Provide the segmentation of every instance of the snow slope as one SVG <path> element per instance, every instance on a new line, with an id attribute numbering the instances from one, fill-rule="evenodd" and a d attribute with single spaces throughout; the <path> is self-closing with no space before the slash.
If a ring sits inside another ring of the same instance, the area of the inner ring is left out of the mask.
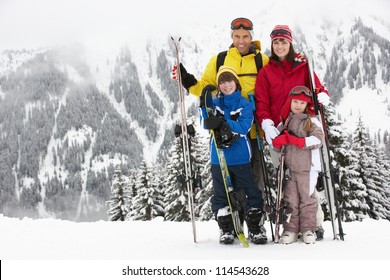
<path id="1" fill-rule="evenodd" d="M 275 244 L 271 241 L 266 245 L 251 245 L 247 249 L 237 242 L 230 246 L 218 244 L 218 229 L 215 221 L 197 222 L 198 243 L 193 243 L 191 223 L 165 222 L 160 219 L 144 222 L 139 221 L 117 222 L 100 221 L 92 223 L 79 223 L 50 219 L 17 219 L 0 216 L 0 258 L 6 261 L 4 266 L 26 265 L 29 269 L 29 279 L 50 279 L 41 277 L 42 272 L 38 268 L 61 265 L 80 268 L 82 272 L 64 273 L 76 277 L 85 270 L 90 271 L 91 266 L 97 271 L 108 273 L 113 270 L 119 273 L 122 264 L 131 265 L 138 264 L 152 268 L 167 264 L 172 266 L 193 264 L 206 268 L 219 264 L 234 264 L 240 266 L 249 266 L 269 265 L 273 271 L 273 276 L 285 276 L 286 271 L 277 264 L 281 261 L 295 277 L 290 279 L 298 279 L 300 266 L 310 261 L 311 265 L 308 269 L 320 268 L 321 272 L 315 279 L 331 279 L 322 276 L 333 275 L 334 271 L 328 269 L 324 264 L 330 263 L 335 267 L 342 267 L 339 276 L 349 276 L 348 279 L 362 279 L 369 271 L 372 277 L 385 270 L 386 265 L 390 265 L 390 242 L 387 234 L 390 230 L 390 222 L 383 220 L 378 221 L 367 219 L 362 222 L 344 223 L 345 241 L 333 240 L 330 221 L 324 223 L 325 239 L 311 246 L 300 242 L 289 245 Z M 6 280 L 13 279 L 26 279 L 21 277 L 21 272 L 9 272 L 5 275 L 11 276 L 13 273 L 21 278 L 1 278 Z M 101 273 L 97 273 L 96 277 L 88 279 L 104 279 Z M 356 273 L 361 267 L 359 263 L 365 267 L 363 271 Z M 267 223 L 268 237 L 272 237 Z M 130 279 L 149 279 L 149 278 L 132 278 Z M 198 279 L 215 279 L 204 277 Z M 241 279 L 252 279 L 248 276 Z M 293 263 L 300 264 L 297 268 Z"/>

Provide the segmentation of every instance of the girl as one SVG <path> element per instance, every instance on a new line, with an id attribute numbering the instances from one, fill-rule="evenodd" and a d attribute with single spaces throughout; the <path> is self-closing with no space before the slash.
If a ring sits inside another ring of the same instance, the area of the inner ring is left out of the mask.
<path id="1" fill-rule="evenodd" d="M 321 124 L 313 115 L 311 110 L 312 102 L 312 93 L 306 86 L 297 86 L 292 89 L 282 110 L 281 115 L 283 122 L 278 128 L 281 133 L 272 142 L 274 149 L 278 151 L 285 145 L 285 164 L 290 171 L 291 179 L 288 180 L 284 190 L 283 196 L 286 206 L 292 211 L 290 219 L 283 223 L 284 231 L 279 242 L 283 244 L 288 244 L 296 241 L 299 232 L 302 232 L 303 240 L 306 244 L 315 243 L 316 239 L 316 216 L 318 204 L 315 193 L 315 187 L 317 182 L 318 174 L 321 170 L 319 148 L 322 144 L 323 133 Z"/>

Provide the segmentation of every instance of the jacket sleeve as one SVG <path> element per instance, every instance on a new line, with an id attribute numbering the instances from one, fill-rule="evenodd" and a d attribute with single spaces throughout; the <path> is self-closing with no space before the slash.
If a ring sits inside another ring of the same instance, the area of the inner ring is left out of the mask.
<path id="1" fill-rule="evenodd" d="M 199 107 L 198 110 L 199 110 L 200 122 L 201 127 L 204 127 L 202 128 L 207 129 L 204 124 L 204 121 L 207 117 L 208 119 L 208 113 L 206 109 L 206 107 Z M 215 103 L 217 99 L 212 101 L 214 102 L 213 103 L 211 109 L 214 110 L 215 108 Z"/>
<path id="2" fill-rule="evenodd" d="M 320 90 L 320 92 L 324 92 L 329 95 L 328 91 L 325 88 L 321 83 L 316 73 L 314 73 L 315 84 L 316 88 L 319 88 Z"/>
<path id="3" fill-rule="evenodd" d="M 205 129 L 206 129 L 204 125 L 204 119 L 206 119 L 208 117 L 206 112 L 206 108 L 204 107 L 200 108 L 198 108 L 199 112 L 200 120 L 200 125 Z"/>
<path id="4" fill-rule="evenodd" d="M 200 97 L 203 89 L 206 85 L 211 84 L 217 86 L 216 81 L 216 67 L 217 55 L 216 55 L 211 58 L 206 67 L 204 71 L 201 79 L 197 80 L 197 83 L 189 88 L 189 92 L 194 95 L 198 97 Z"/>
<path id="5" fill-rule="evenodd" d="M 252 104 L 249 102 L 245 102 L 240 113 L 240 115 L 236 121 L 234 120 L 227 120 L 227 123 L 230 127 L 233 133 L 234 132 L 242 135 L 246 135 L 249 131 L 252 125 L 253 121 L 253 113 Z"/>
<path id="6" fill-rule="evenodd" d="M 314 118 L 311 118 L 313 125 L 313 129 L 310 133 L 308 137 L 305 137 L 305 147 L 308 149 L 317 149 L 321 147 L 323 142 L 324 134 L 323 132 L 321 123 L 317 120 L 319 119 L 312 117 Z"/>
<path id="7" fill-rule="evenodd" d="M 261 125 L 262 121 L 265 119 L 271 119 L 272 121 L 272 117 L 270 111 L 270 103 L 269 92 L 270 88 L 268 80 L 266 76 L 266 72 L 264 68 L 262 68 L 259 72 L 256 79 L 255 92 L 256 117 L 259 124 Z"/>

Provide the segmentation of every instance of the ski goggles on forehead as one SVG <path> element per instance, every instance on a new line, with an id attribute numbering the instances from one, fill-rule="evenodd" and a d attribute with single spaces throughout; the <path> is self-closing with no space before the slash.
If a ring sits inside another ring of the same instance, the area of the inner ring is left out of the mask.
<path id="1" fill-rule="evenodd" d="M 291 32 L 288 31 L 284 29 L 275 29 L 277 30 L 273 30 L 270 35 L 272 37 L 274 37 L 278 35 L 290 35 L 291 37 Z"/>
<path id="2" fill-rule="evenodd" d="M 231 23 L 231 30 L 236 30 L 242 28 L 246 30 L 253 30 L 253 24 L 249 19 L 243 18 L 235 18 Z"/>
<path id="3" fill-rule="evenodd" d="M 303 94 L 307 97 L 312 98 L 312 92 L 307 87 L 303 86 L 296 86 L 298 87 L 294 87 L 290 92 L 289 95 L 296 96 Z"/>

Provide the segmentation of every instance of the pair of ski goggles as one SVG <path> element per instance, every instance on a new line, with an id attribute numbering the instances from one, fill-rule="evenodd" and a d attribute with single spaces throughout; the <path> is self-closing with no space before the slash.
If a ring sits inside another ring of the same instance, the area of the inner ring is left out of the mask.
<path id="1" fill-rule="evenodd" d="M 289 95 L 296 96 L 303 94 L 307 97 L 312 98 L 312 93 L 309 88 L 308 88 L 305 86 L 296 86 L 298 87 L 294 87 L 290 92 Z"/>
<path id="2" fill-rule="evenodd" d="M 249 19 L 245 18 L 235 18 L 231 23 L 231 30 L 236 30 L 242 28 L 246 30 L 253 30 L 253 24 Z"/>
<path id="3" fill-rule="evenodd" d="M 272 37 L 274 37 L 278 35 L 286 35 L 293 36 L 290 34 L 292 33 L 287 30 L 283 29 L 275 29 L 277 30 L 273 30 L 270 35 Z"/>

